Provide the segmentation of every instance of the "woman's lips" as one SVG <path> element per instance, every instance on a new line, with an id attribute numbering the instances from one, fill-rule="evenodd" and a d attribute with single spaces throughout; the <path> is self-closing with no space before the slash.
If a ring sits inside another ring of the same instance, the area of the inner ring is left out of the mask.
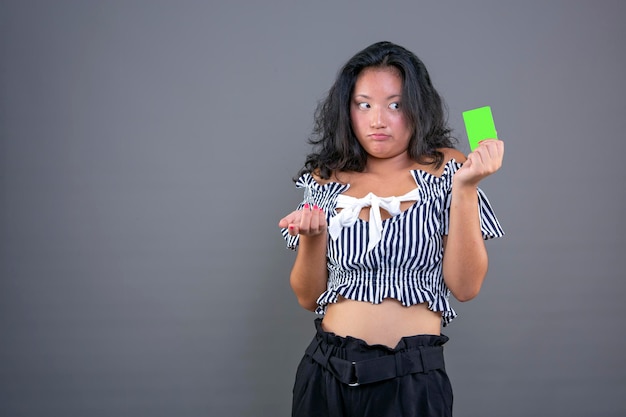
<path id="1" fill-rule="evenodd" d="M 376 140 L 384 140 L 389 138 L 390 136 L 385 134 L 377 133 L 376 133 L 368 135 L 373 139 Z"/>

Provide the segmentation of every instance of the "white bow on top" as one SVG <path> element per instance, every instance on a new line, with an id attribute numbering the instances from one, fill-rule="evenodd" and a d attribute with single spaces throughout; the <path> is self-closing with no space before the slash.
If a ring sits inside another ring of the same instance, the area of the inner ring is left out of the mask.
<path id="1" fill-rule="evenodd" d="M 416 188 L 401 196 L 379 197 L 372 193 L 368 193 L 364 198 L 357 198 L 341 194 L 337 196 L 336 205 L 336 209 L 342 209 L 338 214 L 330 219 L 329 228 L 328 228 L 331 239 L 336 240 L 339 236 L 343 227 L 351 227 L 358 220 L 361 209 L 365 207 L 371 207 L 369 217 L 369 240 L 367 250 L 369 252 L 376 246 L 381 239 L 382 233 L 382 221 L 380 209 L 385 209 L 391 216 L 395 216 L 401 213 L 400 202 L 415 201 L 419 200 L 419 189 Z"/>

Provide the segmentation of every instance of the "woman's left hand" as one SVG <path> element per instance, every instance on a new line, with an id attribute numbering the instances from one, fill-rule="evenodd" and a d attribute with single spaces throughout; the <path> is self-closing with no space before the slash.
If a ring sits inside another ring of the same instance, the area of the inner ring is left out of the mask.
<path id="1" fill-rule="evenodd" d="M 504 151 L 504 144 L 501 140 L 493 139 L 487 139 L 480 142 L 478 147 L 472 152 L 468 156 L 462 167 L 457 172 L 454 177 L 454 181 L 461 185 L 473 186 L 477 186 L 481 180 L 499 170 L 502 164 Z"/>

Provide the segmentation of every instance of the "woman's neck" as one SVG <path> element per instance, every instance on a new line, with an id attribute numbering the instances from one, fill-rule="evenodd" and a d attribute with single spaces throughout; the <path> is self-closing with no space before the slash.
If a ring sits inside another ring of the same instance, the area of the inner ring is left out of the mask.
<path id="1" fill-rule="evenodd" d="M 407 171 L 416 167 L 417 163 L 409 158 L 408 154 L 406 153 L 392 158 L 378 159 L 379 158 L 368 157 L 364 171 L 364 173 L 379 176 L 385 176 L 394 175 L 395 173 Z"/>

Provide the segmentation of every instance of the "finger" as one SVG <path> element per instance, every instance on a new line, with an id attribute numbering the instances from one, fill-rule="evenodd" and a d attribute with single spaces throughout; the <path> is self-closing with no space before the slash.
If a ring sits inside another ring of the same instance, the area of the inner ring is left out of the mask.
<path id="1" fill-rule="evenodd" d="M 494 139 L 490 139 L 482 141 L 481 140 L 481 144 L 484 144 L 484 148 L 488 150 L 491 156 L 493 156 L 497 155 L 501 153 L 503 149 L 503 142 L 502 140 Z"/>
<path id="2" fill-rule="evenodd" d="M 311 231 L 318 234 L 324 232 L 327 228 L 326 216 L 324 210 L 318 206 L 314 206 L 312 214 L 311 225 Z"/>
<path id="3" fill-rule="evenodd" d="M 494 168 L 498 169 L 501 164 L 503 156 L 503 152 L 504 146 L 502 140 L 490 140 L 486 145 L 486 149 L 488 153 L 490 160 Z"/>
<path id="4" fill-rule="evenodd" d="M 311 217 L 309 225 L 311 234 L 312 233 L 319 233 L 319 229 L 320 223 L 319 214 L 320 210 L 318 206 L 316 204 L 312 209 L 311 213 Z"/>
<path id="5" fill-rule="evenodd" d="M 299 229 L 297 225 L 292 224 L 288 226 L 288 234 L 292 236 L 295 236 L 299 234 Z"/>
<path id="6" fill-rule="evenodd" d="M 305 234 L 309 232 L 310 230 L 310 226 L 312 213 L 310 209 L 310 204 L 306 203 L 301 211 L 301 215 L 299 225 L 299 229 L 300 233 L 304 233 Z"/>
<path id="7" fill-rule="evenodd" d="M 500 155 L 503 156 L 504 152 L 504 148 L 505 146 L 503 141 L 501 140 L 500 139 L 497 143 L 497 148 Z"/>
<path id="8" fill-rule="evenodd" d="M 483 163 L 483 175 L 489 175 L 497 171 L 501 167 L 502 163 L 502 145 L 501 141 L 497 140 L 493 140 L 486 143 L 481 151 L 481 155 Z"/>
<path id="9" fill-rule="evenodd" d="M 492 160 L 496 151 L 495 151 L 493 142 L 489 142 L 484 145 L 484 146 L 482 150 L 485 163 L 487 163 Z"/>
<path id="10" fill-rule="evenodd" d="M 493 165 L 493 167 L 499 166 L 501 163 L 503 151 L 503 142 L 500 140 L 484 140 L 480 147 L 480 152 L 482 152 L 484 162 L 489 166 Z"/>
<path id="11" fill-rule="evenodd" d="M 483 166 L 483 157 L 482 153 L 484 152 L 484 145 L 481 145 L 468 155 L 468 160 L 472 160 L 470 166 L 474 166 L 474 170 Z"/>
<path id="12" fill-rule="evenodd" d="M 486 139 L 479 142 L 479 146 L 476 150 L 480 152 L 485 152 L 485 151 L 489 152 L 489 150 L 494 140 L 490 139 Z"/>
<path id="13" fill-rule="evenodd" d="M 289 214 L 281 219 L 279 222 L 279 227 L 284 228 L 288 227 L 290 223 L 291 224 L 299 223 L 299 219 L 300 213 L 299 211 L 294 211 Z"/>
<path id="14" fill-rule="evenodd" d="M 477 178 L 481 179 L 493 173 L 498 170 L 500 165 L 499 158 L 491 153 L 498 153 L 491 149 L 492 145 L 484 144 L 481 148 L 476 150 L 474 155 L 472 155 L 473 163 L 472 172 Z"/>
<path id="15" fill-rule="evenodd" d="M 318 212 L 319 224 L 319 231 L 322 232 L 326 230 L 327 229 L 327 225 L 326 216 L 324 210 L 321 208 L 320 207 Z"/>

